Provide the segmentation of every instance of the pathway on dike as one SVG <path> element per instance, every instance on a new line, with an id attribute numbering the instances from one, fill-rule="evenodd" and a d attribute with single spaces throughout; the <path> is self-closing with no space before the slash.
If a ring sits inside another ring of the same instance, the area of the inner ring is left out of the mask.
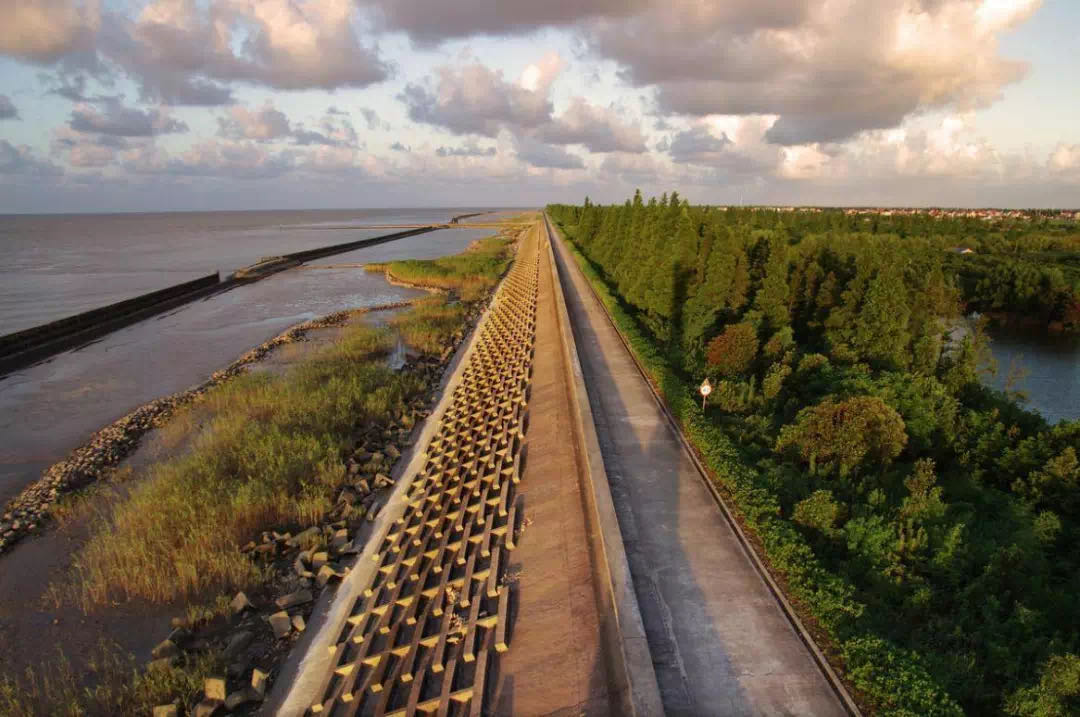
<path id="1" fill-rule="evenodd" d="M 603 457 L 665 711 L 669 715 L 812 715 L 819 717 L 847 714 L 811 655 L 750 560 L 668 421 L 562 239 L 552 238 Z"/>
<path id="2" fill-rule="evenodd" d="M 306 636 L 286 666 L 267 706 L 275 715 L 549 715 L 659 714 L 659 697 L 634 704 L 655 705 L 655 710 L 624 709 L 635 700 L 627 696 L 625 670 L 611 674 L 611 631 L 601 627 L 612 601 L 606 558 L 594 562 L 596 540 L 585 453 L 575 419 L 576 394 L 561 336 L 569 334 L 543 225 L 539 222 L 526 233 L 511 269 L 453 371 L 441 402 L 418 439 L 416 455 L 402 457 L 408 464 L 377 523 L 371 541 L 334 597 L 319 606 Z"/>

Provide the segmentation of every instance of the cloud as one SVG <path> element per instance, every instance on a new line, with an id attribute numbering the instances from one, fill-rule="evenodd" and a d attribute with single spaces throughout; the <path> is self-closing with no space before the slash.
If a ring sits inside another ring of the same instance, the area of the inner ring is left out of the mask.
<path id="1" fill-rule="evenodd" d="M 253 110 L 241 105 L 231 107 L 224 116 L 218 118 L 218 135 L 231 140 L 252 140 L 260 142 L 271 142 L 291 139 L 296 145 L 304 146 L 321 145 L 337 147 L 357 147 L 359 143 L 358 136 L 347 115 L 334 107 L 330 107 L 315 129 L 308 129 L 302 124 L 293 124 L 286 115 L 267 101 L 260 109 Z"/>
<path id="2" fill-rule="evenodd" d="M 394 141 L 390 146 L 390 150 L 397 152 L 403 152 L 407 153 L 412 151 L 410 147 L 403 144 L 399 141 Z"/>
<path id="3" fill-rule="evenodd" d="M 593 152 L 642 152 L 646 151 L 645 138 L 639 126 L 623 122 L 614 108 L 602 108 L 591 104 L 581 97 L 574 97 L 566 111 L 538 129 L 537 136 L 544 141 L 556 144 L 581 144 Z"/>
<path id="4" fill-rule="evenodd" d="M 54 176 L 62 173 L 61 169 L 48 161 L 38 160 L 28 146 L 16 146 L 5 140 L 0 139 L 0 175 L 15 175 Z"/>
<path id="5" fill-rule="evenodd" d="M 83 169 L 105 167 L 116 162 L 121 152 L 131 147 L 131 141 L 126 137 L 113 134 L 86 134 L 67 127 L 61 127 L 55 131 L 51 145 L 53 154 L 57 156 L 63 156 L 69 165 Z"/>
<path id="6" fill-rule="evenodd" d="M 217 119 L 219 135 L 233 140 L 246 139 L 262 141 L 269 141 L 290 136 L 292 132 L 290 121 L 284 113 L 274 108 L 268 101 L 259 110 L 252 110 L 240 105 L 231 107 L 226 115 Z"/>
<path id="7" fill-rule="evenodd" d="M 92 50 L 95 36 L 101 24 L 100 3 L 96 0 L 77 2 L 66 0 L 0 0 L 0 17 L 4 18 L 0 26 L 0 54 L 6 54 L 25 61 L 37 63 L 52 63 L 67 55 Z"/>
<path id="8" fill-rule="evenodd" d="M 297 155 L 291 150 L 273 151 L 253 142 L 206 140 L 175 156 L 154 145 L 143 146 L 126 155 L 124 163 L 125 168 L 136 174 L 206 177 L 252 180 L 274 178 L 286 174 L 297 166 Z"/>
<path id="9" fill-rule="evenodd" d="M 302 125 L 295 128 L 292 135 L 296 144 L 301 145 L 322 145 L 338 147 L 357 147 L 359 143 L 358 136 L 351 122 L 347 118 L 335 121 L 331 115 L 327 115 L 320 123 L 321 132 L 305 130 Z"/>
<path id="10" fill-rule="evenodd" d="M 585 165 L 581 157 L 571 153 L 560 147 L 537 141 L 528 136 L 515 138 L 515 148 L 519 159 L 527 164 L 540 168 L 569 169 L 584 169 Z"/>
<path id="11" fill-rule="evenodd" d="M 1080 144 L 1072 144 L 1072 145 L 1061 143 L 1054 150 L 1051 154 L 1048 160 L 1048 165 L 1052 172 L 1060 174 L 1070 174 L 1080 178 Z"/>
<path id="12" fill-rule="evenodd" d="M 101 103 L 104 112 L 89 104 L 80 104 L 73 110 L 68 124 L 71 129 L 83 133 L 94 133 L 124 137 L 147 137 L 159 134 L 188 132 L 189 128 L 187 124 L 171 117 L 160 109 L 144 111 L 123 106 L 119 100 L 106 100 Z"/>
<path id="13" fill-rule="evenodd" d="M 469 143 L 460 147 L 453 147 L 441 146 L 436 149 L 436 155 L 440 157 L 491 157 L 496 156 L 497 150 L 495 146 L 481 147 L 473 143 Z"/>
<path id="14" fill-rule="evenodd" d="M 663 112 L 702 116 L 713 114 L 779 114 L 768 141 L 783 144 L 843 140 L 863 130 L 894 127 L 912 113 L 931 108 L 984 106 L 998 98 L 1004 86 L 1023 77 L 1027 66 L 997 56 L 998 34 L 1028 18 L 1042 0 L 853 0 L 842 4 L 829 0 L 737 0 L 703 5 L 695 0 L 675 0 L 671 3 L 657 4 L 625 21 L 596 20 L 586 30 L 589 45 L 599 54 L 620 63 L 624 80 L 638 86 L 656 86 L 658 105 Z"/>
<path id="15" fill-rule="evenodd" d="M 408 83 L 399 98 L 405 103 L 410 119 L 444 128 L 456 134 L 476 134 L 494 138 L 503 127 L 534 128 L 548 121 L 554 109 L 548 95 L 551 83 L 564 66 L 559 55 L 552 53 L 526 68 L 518 83 L 507 82 L 500 71 L 494 71 L 475 61 L 458 68 L 444 66 L 436 69 L 437 81 L 428 80 L 425 85 Z"/>
<path id="16" fill-rule="evenodd" d="M 170 104 L 217 105 L 232 102 L 232 82 L 240 82 L 286 90 L 364 87 L 387 78 L 392 68 L 381 58 L 377 48 L 361 41 L 356 7 L 346 0 L 151 0 L 132 18 L 100 8 L 100 0 L 88 0 L 81 5 L 55 0 L 0 0 L 11 7 L 2 12 L 6 22 L 0 27 L 0 53 L 38 64 L 65 62 L 71 67 L 83 66 L 101 69 L 101 60 L 131 76 L 139 84 L 142 97 Z M 80 91 L 76 85 L 61 88 L 67 95 Z"/>
<path id="17" fill-rule="evenodd" d="M 0 94 L 0 120 L 7 119 L 14 119 L 19 117 L 17 109 L 11 100 L 7 95 Z"/>

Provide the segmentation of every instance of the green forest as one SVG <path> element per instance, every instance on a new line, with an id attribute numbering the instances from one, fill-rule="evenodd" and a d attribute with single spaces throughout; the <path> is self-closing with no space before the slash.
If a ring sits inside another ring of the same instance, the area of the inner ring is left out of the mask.
<path id="1" fill-rule="evenodd" d="M 981 324 L 963 319 L 973 312 L 1061 331 L 1080 331 L 1080 226 L 1051 217 L 990 223 L 976 218 L 690 206 L 675 193 L 645 202 L 639 193 L 622 205 L 548 206 L 614 318 L 785 585 L 865 704 L 877 713 L 899 715 L 1080 715 L 1080 420 L 1051 425 L 979 379 L 988 359 Z M 707 376 L 716 386 L 704 411 L 695 388 Z"/>

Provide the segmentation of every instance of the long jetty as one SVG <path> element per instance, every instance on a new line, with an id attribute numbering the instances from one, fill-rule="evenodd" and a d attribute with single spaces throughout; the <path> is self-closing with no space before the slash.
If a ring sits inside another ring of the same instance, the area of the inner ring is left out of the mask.
<path id="1" fill-rule="evenodd" d="M 222 279 L 219 272 L 34 327 L 0 336 L 0 376 L 44 360 L 60 352 L 80 346 L 121 328 L 200 299 L 255 281 L 315 259 L 377 245 L 441 229 L 448 225 L 427 225 L 381 236 L 326 246 L 267 258 Z"/>
<path id="2" fill-rule="evenodd" d="M 206 276 L 31 328 L 0 336 L 0 375 L 13 371 L 49 357 L 61 351 L 81 345 L 101 336 L 154 315 L 220 291 L 228 282 L 222 282 L 218 271 Z"/>

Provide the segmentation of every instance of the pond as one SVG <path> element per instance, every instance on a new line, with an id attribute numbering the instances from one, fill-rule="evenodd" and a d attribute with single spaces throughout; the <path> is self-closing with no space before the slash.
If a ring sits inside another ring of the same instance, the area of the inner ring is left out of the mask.
<path id="1" fill-rule="evenodd" d="M 1048 334 L 1044 331 L 1030 331 L 1008 328 L 990 328 L 991 352 L 997 364 L 997 374 L 986 379 L 994 388 L 1005 389 L 1011 373 L 1015 376 L 1010 389 L 1024 392 L 1029 397 L 1025 405 L 1028 409 L 1039 413 L 1052 423 L 1080 419 L 1080 336 Z"/>

